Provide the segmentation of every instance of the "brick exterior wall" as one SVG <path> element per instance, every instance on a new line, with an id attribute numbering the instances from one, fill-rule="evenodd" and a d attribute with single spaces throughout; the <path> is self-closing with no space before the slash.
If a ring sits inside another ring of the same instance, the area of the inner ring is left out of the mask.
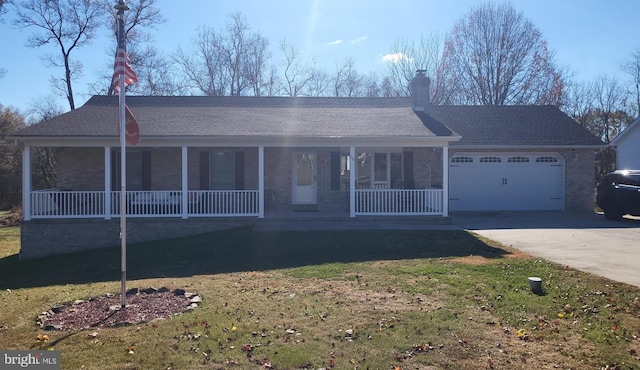
<path id="1" fill-rule="evenodd" d="M 442 178 L 442 148 L 405 148 L 405 151 L 414 151 L 414 160 L 413 169 L 414 173 L 415 187 L 419 189 L 428 188 L 442 188 L 443 183 Z"/>
<path id="2" fill-rule="evenodd" d="M 595 207 L 595 149 L 568 149 L 559 151 L 565 160 L 565 188 L 566 210 L 573 211 L 588 211 L 593 212 Z"/>
<path id="3" fill-rule="evenodd" d="M 284 148 L 265 148 L 265 154 L 264 156 L 265 162 L 264 166 L 265 170 L 265 210 L 279 210 L 290 209 L 291 199 L 291 182 L 292 150 Z"/>
<path id="4" fill-rule="evenodd" d="M 181 148 L 154 148 L 150 150 L 151 152 L 151 190 L 177 190 L 181 189 L 182 178 L 181 171 Z"/>
<path id="5" fill-rule="evenodd" d="M 60 148 L 55 151 L 56 164 L 57 188 L 61 190 L 94 191 L 103 191 L 105 178 L 104 175 L 104 148 Z"/>

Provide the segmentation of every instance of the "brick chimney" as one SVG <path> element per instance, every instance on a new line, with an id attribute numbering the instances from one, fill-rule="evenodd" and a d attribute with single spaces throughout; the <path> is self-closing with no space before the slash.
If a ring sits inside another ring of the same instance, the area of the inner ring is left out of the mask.
<path id="1" fill-rule="evenodd" d="M 430 79 L 426 75 L 426 70 L 416 70 L 416 76 L 411 80 L 411 85 L 412 107 L 414 111 L 423 111 L 428 112 L 430 104 Z"/>

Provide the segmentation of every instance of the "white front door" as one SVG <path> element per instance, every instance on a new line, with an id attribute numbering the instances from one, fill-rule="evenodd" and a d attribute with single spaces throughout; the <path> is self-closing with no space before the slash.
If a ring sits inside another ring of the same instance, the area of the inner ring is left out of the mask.
<path id="1" fill-rule="evenodd" d="M 316 154 L 311 152 L 297 152 L 293 154 L 292 167 L 292 204 L 316 204 L 317 200 L 316 173 Z"/>

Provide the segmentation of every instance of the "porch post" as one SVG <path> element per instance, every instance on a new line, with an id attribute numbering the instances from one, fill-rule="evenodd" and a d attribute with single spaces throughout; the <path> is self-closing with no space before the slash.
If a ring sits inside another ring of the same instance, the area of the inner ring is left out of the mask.
<path id="1" fill-rule="evenodd" d="M 111 186 L 112 182 L 111 175 L 112 171 L 111 170 L 112 163 L 111 162 L 111 147 L 105 145 L 104 152 L 104 200 L 104 216 L 105 220 L 111 220 Z"/>
<path id="2" fill-rule="evenodd" d="M 264 159 L 264 146 L 260 146 L 258 149 L 258 163 L 259 167 L 258 168 L 258 177 L 259 175 L 258 181 L 259 211 L 258 218 L 264 218 Z"/>
<path id="3" fill-rule="evenodd" d="M 443 153 L 442 152 L 443 178 L 443 190 L 442 194 L 443 200 L 442 198 L 443 206 L 443 217 L 449 217 L 449 195 L 448 197 L 449 189 L 449 173 L 448 156 L 449 158 L 448 151 L 448 146 L 444 146 L 442 149 Z"/>
<path id="4" fill-rule="evenodd" d="M 188 152 L 186 146 L 181 146 L 181 157 L 182 163 L 181 163 L 182 185 L 181 183 L 182 190 L 181 194 L 182 202 L 182 219 L 188 219 Z"/>
<path id="5" fill-rule="evenodd" d="M 23 177 L 22 186 L 22 204 L 23 218 L 25 221 L 29 221 L 31 217 L 31 206 L 30 202 L 31 198 L 31 164 L 30 147 L 26 145 L 23 147 L 22 158 L 22 173 Z"/>
<path id="6" fill-rule="evenodd" d="M 350 160 L 350 168 L 349 175 L 350 175 L 349 182 L 350 184 L 349 189 L 349 199 L 350 217 L 355 217 L 355 209 L 356 201 L 355 203 L 356 173 L 356 149 L 353 145 L 350 148 L 349 162 Z"/>

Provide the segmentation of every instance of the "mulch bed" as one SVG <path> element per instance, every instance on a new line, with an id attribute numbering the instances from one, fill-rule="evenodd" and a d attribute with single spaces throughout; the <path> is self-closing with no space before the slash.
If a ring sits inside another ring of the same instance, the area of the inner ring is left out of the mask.
<path id="1" fill-rule="evenodd" d="M 135 288 L 127 291 L 125 308 L 121 308 L 121 294 L 108 294 L 103 296 L 76 301 L 68 304 L 56 306 L 38 316 L 37 323 L 40 327 L 46 330 L 56 330 L 101 328 L 105 327 L 136 324 L 161 319 L 167 319 L 186 311 L 195 308 L 202 299 L 196 294 L 186 292 L 182 289 L 170 290 L 166 288 L 155 289 L 151 288 L 139 289 Z"/>

